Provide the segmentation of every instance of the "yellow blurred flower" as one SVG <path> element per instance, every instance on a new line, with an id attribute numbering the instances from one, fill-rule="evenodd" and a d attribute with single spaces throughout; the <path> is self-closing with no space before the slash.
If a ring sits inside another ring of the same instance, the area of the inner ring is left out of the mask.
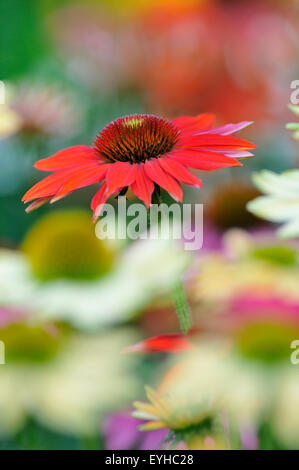
<path id="1" fill-rule="evenodd" d="M 62 210 L 47 215 L 34 226 L 28 234 L 23 244 L 24 253 L 7 250 L 0 251 L 0 305 L 19 305 L 38 314 L 43 318 L 65 320 L 80 328 L 91 328 L 128 321 L 152 299 L 161 293 L 167 292 L 178 280 L 188 265 L 190 256 L 180 246 L 169 240 L 157 240 L 145 239 L 134 242 L 128 248 L 116 253 L 116 243 L 112 244 L 107 240 L 99 240 L 95 237 L 89 217 L 84 212 L 68 211 Z"/>
<path id="2" fill-rule="evenodd" d="M 31 229 L 25 238 L 21 248 L 30 261 L 35 276 L 42 280 L 48 280 L 61 278 L 86 280 L 100 278 L 106 274 L 111 270 L 113 261 L 113 253 L 109 250 L 104 242 L 96 237 L 88 212 L 84 210 L 63 210 L 51 212 L 45 217 L 41 218 Z"/>
<path id="3" fill-rule="evenodd" d="M 288 448 L 295 449 L 299 449 L 299 421 L 298 417 L 299 397 L 298 391 L 299 387 L 299 375 L 298 366 L 293 366 L 292 370 L 285 373 L 281 385 L 280 395 L 272 420 L 272 424 L 276 434 L 284 445 Z"/>
<path id="4" fill-rule="evenodd" d="M 296 252 L 287 246 L 269 238 L 260 247 L 255 245 L 254 238 L 240 230 L 231 230 L 224 236 L 225 252 L 221 253 L 210 253 L 196 261 L 194 270 L 195 274 L 190 290 L 195 301 L 213 303 L 229 299 L 236 294 L 240 295 L 250 291 L 256 294 L 275 293 L 293 300 L 299 299 L 298 286 L 299 266 L 296 260 Z"/>
<path id="5" fill-rule="evenodd" d="M 299 384 L 299 378 L 296 368 L 290 364 L 288 358 L 283 362 L 275 363 L 270 367 L 257 361 L 242 357 L 236 349 L 227 341 L 200 338 L 194 351 L 173 364 L 173 358 L 170 362 L 170 368 L 157 393 L 147 387 L 148 403 L 136 402 L 134 416 L 149 422 L 140 427 L 145 430 L 152 430 L 164 427 L 168 428 L 180 439 L 184 440 L 190 449 L 203 449 L 209 446 L 220 449 L 237 448 L 241 445 L 236 438 L 237 434 L 250 429 L 258 431 L 263 422 L 267 421 L 280 440 L 287 446 L 299 447 L 299 416 L 294 411 L 298 402 L 296 395 Z"/>
<path id="6" fill-rule="evenodd" d="M 0 105 L 0 138 L 6 137 L 17 132 L 20 129 L 22 124 L 22 120 L 19 114 L 15 111 L 11 109 L 3 104 L 4 105 Z"/>
<path id="7" fill-rule="evenodd" d="M 76 333 L 56 325 L 44 325 L 16 323 L 0 330 L 0 339 L 6 343 L 6 364 L 0 367 L 0 412 L 1 416 L 0 427 L 0 434 L 13 433 L 21 429 L 27 416 L 34 417 L 46 426 L 61 432 L 77 435 L 83 435 L 97 432 L 101 418 L 110 410 L 125 406 L 139 390 L 140 384 L 134 370 L 135 358 L 120 355 L 122 348 L 136 339 L 136 333 L 129 329 L 120 329 L 100 334 L 85 335 Z M 12 337 L 13 332 L 17 333 Z"/>
<path id="8" fill-rule="evenodd" d="M 210 416 L 203 406 L 202 410 L 200 404 L 190 403 L 185 399 L 181 399 L 178 403 L 177 397 L 173 397 L 165 395 L 160 396 L 156 391 L 149 387 L 146 387 L 146 393 L 150 403 L 136 402 L 134 404 L 135 408 L 140 412 L 135 413 L 133 416 L 151 420 L 149 422 L 141 426 L 140 429 L 147 430 L 153 430 L 163 428 L 169 428 L 173 430 L 180 430 L 188 428 L 190 426 L 195 426 L 211 417 Z"/>
<path id="9" fill-rule="evenodd" d="M 207 382 L 201 387 L 201 369 L 206 370 L 205 364 L 211 365 L 207 357 L 192 354 L 188 356 L 171 369 L 164 379 L 158 391 L 146 386 L 146 394 L 150 403 L 138 402 L 133 403 L 136 409 L 133 416 L 149 421 L 139 428 L 143 430 L 153 430 L 163 428 L 169 428 L 174 435 L 177 441 L 183 440 L 190 449 L 206 449 L 211 448 L 228 449 L 229 445 L 222 416 L 222 399 L 212 386 L 207 387 Z"/>
<path id="10" fill-rule="evenodd" d="M 157 392 L 148 391 L 149 403 L 136 403 L 137 417 L 149 420 L 144 429 L 155 429 L 163 426 L 169 428 L 192 448 L 202 448 L 206 436 L 211 436 L 213 445 L 217 448 L 228 434 L 231 448 L 241 447 L 235 436 L 239 436 L 243 448 L 258 446 L 259 432 L 266 423 L 280 445 L 295 448 L 299 447 L 299 414 L 294 412 L 298 403 L 299 375 L 295 365 L 291 364 L 291 342 L 298 337 L 299 329 L 298 316 L 299 296 L 298 292 L 299 262 L 297 245 L 276 240 L 268 230 L 252 236 L 241 230 L 232 230 L 225 234 L 223 252 L 205 253 L 195 260 L 189 293 L 193 303 L 193 316 L 199 327 L 189 339 L 195 345 L 188 355 L 170 360 L 170 369 Z M 216 417 L 223 412 L 229 424 L 230 433 L 221 434 L 213 427 L 205 434 L 198 433 L 195 423 L 201 423 L 201 417 Z M 193 436 L 183 437 L 186 430 L 192 430 Z"/>

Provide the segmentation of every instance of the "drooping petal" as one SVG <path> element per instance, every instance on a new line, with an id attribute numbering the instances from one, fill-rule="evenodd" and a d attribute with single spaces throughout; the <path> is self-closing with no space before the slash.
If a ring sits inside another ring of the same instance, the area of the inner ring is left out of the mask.
<path id="1" fill-rule="evenodd" d="M 60 188 L 64 182 L 66 182 L 69 177 L 74 171 L 70 171 L 68 172 L 60 172 L 52 174 L 40 181 L 36 184 L 30 189 L 26 192 L 22 199 L 23 202 L 28 202 L 34 199 L 39 198 L 45 197 L 52 196 L 57 193 Z"/>
<path id="2" fill-rule="evenodd" d="M 105 164 L 99 165 L 93 168 L 87 168 L 73 175 L 64 183 L 51 201 L 52 203 L 64 197 L 74 190 L 99 182 L 103 180 L 106 174 L 107 170 L 110 166 L 110 164 Z"/>
<path id="3" fill-rule="evenodd" d="M 161 352 L 174 353 L 174 354 L 183 352 L 194 348 L 192 343 L 186 335 L 180 334 L 170 334 L 166 335 L 156 336 L 145 340 L 131 346 L 126 347 L 124 351 L 130 353 L 134 352 L 141 353 L 157 353 Z"/>
<path id="4" fill-rule="evenodd" d="M 147 208 L 151 205 L 151 197 L 154 189 L 154 185 L 152 180 L 147 175 L 144 168 L 144 164 L 142 163 L 136 167 L 136 180 L 132 183 L 131 187 L 136 196 L 144 202 Z"/>
<path id="5" fill-rule="evenodd" d="M 52 204 L 62 199 L 70 194 L 71 194 L 72 191 L 68 192 L 63 192 L 63 187 L 62 190 L 61 190 L 55 195 L 50 199 L 50 204 Z"/>
<path id="6" fill-rule="evenodd" d="M 180 185 L 170 174 L 165 172 L 159 164 L 158 159 L 152 159 L 146 161 L 144 166 L 147 174 L 149 178 L 151 178 L 154 182 L 167 191 L 178 201 L 182 201 L 183 197 L 183 193 L 182 189 Z"/>
<path id="7" fill-rule="evenodd" d="M 92 184 L 101 180 L 102 172 L 107 170 L 107 165 L 100 165 L 96 164 L 94 167 L 87 166 L 83 166 L 70 169 L 66 171 L 59 171 L 48 176 L 36 184 L 23 196 L 22 201 L 26 202 L 38 198 L 56 195 L 59 192 L 66 186 L 66 188 L 63 192 L 67 193 L 73 190 Z"/>
<path id="8" fill-rule="evenodd" d="M 96 193 L 93 198 L 91 202 L 91 208 L 93 211 L 93 221 L 94 223 L 99 216 L 102 210 L 103 206 L 108 198 L 107 193 L 107 186 L 105 182 L 104 182 L 100 188 Z"/>
<path id="9" fill-rule="evenodd" d="M 169 158 L 177 161 L 186 166 L 196 169 L 204 170 L 209 171 L 230 167 L 243 166 L 239 161 L 233 158 L 220 153 L 213 152 L 207 151 L 201 151 L 189 150 L 183 149 L 185 150 L 180 150 L 174 151 L 168 154 Z"/>
<path id="10" fill-rule="evenodd" d="M 215 121 L 215 115 L 211 113 L 205 113 L 197 116 L 184 116 L 177 118 L 173 119 L 172 122 L 175 126 L 181 130 L 190 130 L 205 131 L 211 129 Z"/>
<path id="11" fill-rule="evenodd" d="M 92 147 L 83 145 L 76 145 L 78 146 L 73 146 L 60 151 L 49 157 L 35 162 L 34 167 L 39 170 L 52 172 L 72 167 L 76 165 L 81 165 L 86 163 L 89 161 L 101 162 L 99 158 Z"/>
<path id="12" fill-rule="evenodd" d="M 107 191 L 108 197 L 117 190 L 121 189 L 132 184 L 135 180 L 136 176 L 136 164 L 131 164 L 127 162 L 116 162 L 111 165 L 106 176 Z"/>
<path id="13" fill-rule="evenodd" d="M 45 197 L 36 200 L 30 204 L 30 205 L 26 207 L 25 212 L 28 213 L 38 208 L 47 203 L 50 199 L 49 197 Z"/>
<path id="14" fill-rule="evenodd" d="M 164 157 L 159 159 L 159 162 L 163 169 L 165 170 L 175 178 L 185 184 L 197 187 L 199 188 L 203 186 L 201 180 L 191 173 L 185 166 L 171 158 Z"/>

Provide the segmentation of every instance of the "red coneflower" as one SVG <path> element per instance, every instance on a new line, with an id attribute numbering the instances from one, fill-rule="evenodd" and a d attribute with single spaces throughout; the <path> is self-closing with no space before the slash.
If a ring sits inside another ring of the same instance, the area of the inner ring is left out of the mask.
<path id="1" fill-rule="evenodd" d="M 35 200 L 26 208 L 28 212 L 48 202 L 52 203 L 64 197 L 77 189 L 99 182 L 104 182 L 93 198 L 91 204 L 95 220 L 99 216 L 102 206 L 111 195 L 118 193 L 124 194 L 129 186 L 136 195 L 145 203 L 146 207 L 150 206 L 154 189 L 163 188 L 177 200 L 182 202 L 183 194 L 179 182 L 201 188 L 202 181 L 189 171 L 186 167 L 202 170 L 215 170 L 227 167 L 242 166 L 237 158 L 253 156 L 249 151 L 257 147 L 253 144 L 230 135 L 246 127 L 249 123 L 230 124 L 216 128 L 212 128 L 215 118 L 213 114 L 203 114 L 195 117 L 187 116 L 177 118 L 171 121 L 152 115 L 132 115 L 117 119 L 106 126 L 98 135 L 93 146 L 78 145 L 63 150 L 50 157 L 35 163 L 35 168 L 43 171 L 54 172 L 31 188 L 23 197 L 24 203 Z"/>

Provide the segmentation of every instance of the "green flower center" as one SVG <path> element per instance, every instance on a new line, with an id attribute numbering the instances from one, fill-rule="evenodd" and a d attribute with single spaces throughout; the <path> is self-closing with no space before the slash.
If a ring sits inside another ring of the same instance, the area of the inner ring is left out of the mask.
<path id="1" fill-rule="evenodd" d="M 44 281 L 52 280 L 62 278 L 78 280 L 87 280 L 100 278 L 109 272 L 111 268 L 113 259 L 112 253 L 108 249 L 103 241 L 97 238 L 90 220 L 89 212 L 81 211 L 63 210 L 50 213 L 40 220 L 36 224 L 27 235 L 23 243 L 22 249 L 27 256 L 31 263 L 35 276 Z"/>
<path id="2" fill-rule="evenodd" d="M 31 325 L 23 323 L 15 323 L 9 325 L 4 329 L 0 329 L 0 340 L 4 342 L 5 346 L 5 360 L 8 365 L 12 363 L 38 363 L 47 361 L 53 359 L 59 351 L 65 336 L 66 331 L 64 331 L 60 328 L 58 329 L 55 325 L 50 325 L 46 327 Z"/>
<path id="3" fill-rule="evenodd" d="M 264 321 L 259 323 L 253 323 L 248 325 L 239 331 L 237 335 L 237 344 L 238 348 L 245 357 L 262 361 L 263 362 L 272 363 L 284 360 L 289 360 L 291 352 L 290 345 L 293 340 L 299 337 L 299 327 L 283 324 L 279 322 L 276 323 Z"/>
<path id="4" fill-rule="evenodd" d="M 297 254 L 295 249 L 291 247 L 287 246 L 277 245 L 278 246 L 274 245 L 270 246 L 261 246 L 254 249 L 252 253 L 253 257 L 259 260 L 267 261 L 277 265 L 288 266 L 295 266 L 297 262 Z"/>

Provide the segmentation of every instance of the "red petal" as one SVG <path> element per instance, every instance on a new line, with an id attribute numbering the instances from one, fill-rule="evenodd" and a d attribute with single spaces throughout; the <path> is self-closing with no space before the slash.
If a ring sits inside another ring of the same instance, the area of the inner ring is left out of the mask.
<path id="1" fill-rule="evenodd" d="M 198 131 L 202 131 L 211 129 L 215 121 L 215 115 L 211 113 L 204 113 L 206 114 L 201 114 L 197 116 L 183 116 L 172 120 L 173 124 L 180 129 L 185 130 L 193 129 Z"/>
<path id="2" fill-rule="evenodd" d="M 144 168 L 143 162 L 136 167 L 136 177 L 135 181 L 131 186 L 132 189 L 136 196 L 144 202 L 147 208 L 151 205 L 151 198 L 154 188 L 153 182 L 147 175 Z"/>
<path id="3" fill-rule="evenodd" d="M 145 162 L 145 170 L 148 176 L 156 183 L 167 191 L 177 200 L 182 201 L 183 199 L 183 192 L 181 187 L 179 183 L 169 174 L 164 171 L 157 161 L 160 159 L 152 159 Z"/>
<path id="4" fill-rule="evenodd" d="M 69 177 L 73 172 L 69 171 L 70 172 L 62 172 L 53 174 L 48 176 L 36 184 L 30 189 L 26 193 L 23 197 L 21 201 L 28 202 L 34 199 L 43 197 L 52 196 L 57 193 L 63 183 L 66 182 Z"/>
<path id="5" fill-rule="evenodd" d="M 185 335 L 181 334 L 170 334 L 168 335 L 163 335 L 154 337 L 140 342 L 134 345 L 125 348 L 124 352 L 134 352 L 149 353 L 164 352 L 179 353 L 195 348 L 191 342 Z"/>
<path id="6" fill-rule="evenodd" d="M 91 208 L 93 211 L 93 221 L 94 223 L 99 216 L 102 210 L 102 208 L 108 198 L 107 193 L 107 187 L 105 181 L 100 188 L 96 193 L 93 198 L 91 202 Z"/>
<path id="7" fill-rule="evenodd" d="M 50 197 L 46 197 L 38 199 L 30 204 L 25 210 L 26 213 L 28 213 L 40 207 L 46 203 L 50 200 Z"/>
<path id="8" fill-rule="evenodd" d="M 61 171 L 48 176 L 36 184 L 23 196 L 22 200 L 25 202 L 38 198 L 56 195 L 63 188 L 65 184 L 74 181 L 74 189 L 88 185 L 100 181 L 103 167 L 107 169 L 107 165 L 100 165 L 96 164 L 91 167 L 87 165 L 70 169 L 67 171 Z M 69 192 L 68 188 L 65 192 Z"/>
<path id="9" fill-rule="evenodd" d="M 200 134 L 186 137 L 182 136 L 180 142 L 185 146 L 198 148 L 199 147 L 207 149 L 224 150 L 244 150 L 255 149 L 257 146 L 245 140 L 236 137 L 228 136 L 213 134 Z"/>
<path id="10" fill-rule="evenodd" d="M 34 165 L 35 168 L 42 171 L 55 171 L 68 168 L 77 165 L 86 164 L 89 160 L 94 162 L 101 161 L 92 147 L 81 145 L 73 146 L 60 151 L 49 157 L 38 161 Z"/>
<path id="11" fill-rule="evenodd" d="M 208 171 L 220 169 L 228 167 L 243 166 L 239 161 L 234 158 L 225 156 L 227 155 L 219 153 L 207 151 L 187 150 L 169 152 L 168 156 L 169 158 L 179 162 L 184 165 L 196 169 L 204 170 Z"/>
<path id="12" fill-rule="evenodd" d="M 166 157 L 167 158 L 159 158 L 159 162 L 162 167 L 175 178 L 185 184 L 198 187 L 199 188 L 203 186 L 201 180 L 194 175 L 188 170 L 180 163 L 176 161 Z"/>
<path id="13" fill-rule="evenodd" d="M 108 197 L 117 190 L 121 189 L 131 184 L 135 181 L 136 173 L 136 166 L 134 163 L 133 165 L 127 162 L 116 162 L 111 165 L 106 176 L 107 191 Z"/>
<path id="14" fill-rule="evenodd" d="M 79 172 L 72 176 L 64 183 L 51 201 L 52 203 L 58 200 L 67 195 L 71 192 L 77 189 L 99 182 L 104 178 L 108 168 L 110 167 L 110 164 L 106 164 L 102 165 L 98 165 L 94 168 L 87 168 Z"/>

